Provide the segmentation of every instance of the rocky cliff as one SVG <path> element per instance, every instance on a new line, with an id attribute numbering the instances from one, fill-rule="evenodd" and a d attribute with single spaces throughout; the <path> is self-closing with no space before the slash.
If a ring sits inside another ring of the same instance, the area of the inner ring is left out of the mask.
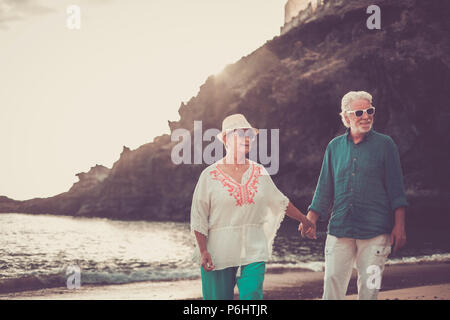
<path id="1" fill-rule="evenodd" d="M 411 223 L 420 224 L 425 220 L 437 226 L 449 220 L 450 178 L 449 156 L 450 138 L 450 41 L 448 35 L 450 28 L 450 3 L 446 0 L 381 0 L 376 3 L 381 9 L 381 30 L 368 30 L 366 9 L 373 1 L 354 0 L 334 2 L 297 27 L 274 39 L 234 64 L 227 66 L 221 74 L 209 77 L 202 86 L 198 95 L 179 107 L 180 121 L 169 122 L 171 130 L 183 128 L 193 131 L 193 120 L 203 120 L 203 128 L 220 128 L 222 119 L 231 113 L 243 113 L 254 126 L 261 128 L 280 128 L 280 172 L 272 178 L 278 186 L 301 210 L 305 210 L 311 199 L 317 180 L 325 147 L 332 138 L 345 132 L 339 117 L 340 98 L 349 90 L 364 90 L 372 93 L 377 111 L 375 129 L 392 137 L 399 147 L 410 206 L 409 211 Z M 171 149 L 177 142 L 171 142 L 170 135 L 163 135 L 135 150 L 125 149 L 111 169 L 97 171 L 80 177 L 80 181 L 67 192 L 50 198 L 22 201 L 0 198 L 0 211 L 63 214 L 78 216 L 95 216 L 124 219 L 167 220 L 188 221 L 193 188 L 204 165 L 174 165 L 170 159 Z"/>

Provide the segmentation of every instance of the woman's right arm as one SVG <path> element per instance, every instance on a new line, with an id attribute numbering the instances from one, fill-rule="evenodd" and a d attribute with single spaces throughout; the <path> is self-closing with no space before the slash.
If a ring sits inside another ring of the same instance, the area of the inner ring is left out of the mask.
<path id="1" fill-rule="evenodd" d="M 206 236 L 203 234 L 196 231 L 194 231 L 200 252 L 201 256 L 201 262 L 202 266 L 206 272 L 212 271 L 215 267 L 213 264 L 212 259 L 208 251 L 207 252 L 206 240 Z"/>

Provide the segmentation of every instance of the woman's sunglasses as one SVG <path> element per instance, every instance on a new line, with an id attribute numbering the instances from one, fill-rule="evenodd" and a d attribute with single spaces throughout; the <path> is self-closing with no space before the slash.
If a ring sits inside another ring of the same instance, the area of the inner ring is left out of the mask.
<path id="1" fill-rule="evenodd" d="M 236 134 L 241 138 L 249 137 L 250 140 L 254 140 L 256 138 L 256 134 L 255 130 L 249 129 L 234 129 L 234 130 L 227 132 L 227 136 L 230 134 Z"/>
<path id="2" fill-rule="evenodd" d="M 345 111 L 348 113 L 354 113 L 356 117 L 361 117 L 364 113 L 365 112 L 369 115 L 373 115 L 375 112 L 375 107 L 370 107 L 370 108 L 363 110 L 349 111 Z"/>

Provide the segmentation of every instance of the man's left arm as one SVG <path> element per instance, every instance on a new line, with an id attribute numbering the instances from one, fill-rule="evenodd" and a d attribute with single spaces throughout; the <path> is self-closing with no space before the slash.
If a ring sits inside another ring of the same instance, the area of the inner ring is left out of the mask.
<path id="1" fill-rule="evenodd" d="M 403 177 L 398 148 L 392 139 L 389 140 L 385 158 L 385 176 L 386 190 L 390 201 L 390 205 L 394 215 L 394 227 L 391 234 L 391 245 L 394 245 L 393 251 L 395 252 L 406 244 L 405 220 L 405 212 L 408 205 L 406 198 L 403 181 Z"/>
<path id="2" fill-rule="evenodd" d="M 394 253 L 399 249 L 403 247 L 406 243 L 405 219 L 405 207 L 400 207 L 395 210 L 394 214 L 395 216 L 395 220 L 394 227 L 391 233 L 391 246 L 394 245 L 393 249 Z"/>

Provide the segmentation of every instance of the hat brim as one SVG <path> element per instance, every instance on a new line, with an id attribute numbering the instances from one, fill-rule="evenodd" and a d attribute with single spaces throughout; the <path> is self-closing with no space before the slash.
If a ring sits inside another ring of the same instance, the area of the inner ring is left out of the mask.
<path id="1" fill-rule="evenodd" d="M 216 136 L 223 144 L 223 136 L 227 133 L 225 132 L 230 131 L 238 129 L 253 129 L 257 135 L 259 134 L 259 130 L 257 128 L 249 127 L 238 127 L 236 128 L 230 129 L 223 131 L 216 135 Z"/>

